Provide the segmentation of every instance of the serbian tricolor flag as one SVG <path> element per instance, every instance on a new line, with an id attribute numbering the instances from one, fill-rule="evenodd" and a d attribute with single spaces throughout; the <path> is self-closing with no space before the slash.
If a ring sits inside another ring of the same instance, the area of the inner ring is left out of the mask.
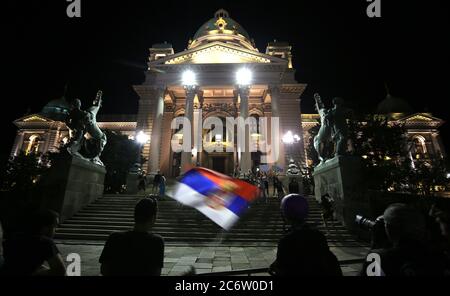
<path id="1" fill-rule="evenodd" d="M 244 181 L 227 176 L 205 168 L 197 167 L 186 172 L 172 193 L 168 193 L 169 196 L 183 204 L 194 208 L 198 210 L 224 229 L 229 230 L 239 218 L 247 209 L 249 204 L 257 198 L 258 194 L 258 188 Z"/>

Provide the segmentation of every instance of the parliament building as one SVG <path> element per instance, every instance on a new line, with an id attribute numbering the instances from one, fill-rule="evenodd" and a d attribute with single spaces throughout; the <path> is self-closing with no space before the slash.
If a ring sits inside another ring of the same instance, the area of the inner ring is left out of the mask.
<path id="1" fill-rule="evenodd" d="M 263 161 L 261 152 L 240 151 L 236 148 L 230 153 L 225 147 L 236 144 L 234 133 L 225 129 L 223 134 L 207 140 L 208 134 L 197 125 L 209 117 L 224 119 L 231 117 L 279 118 L 279 135 L 294 135 L 294 141 L 280 141 L 280 157 L 276 161 L 277 166 L 285 168 L 291 159 L 301 165 L 312 165 L 308 156 L 309 130 L 319 124 L 319 114 L 304 114 L 300 107 L 301 99 L 307 83 L 296 81 L 292 64 L 293 55 L 291 45 L 283 42 L 269 42 L 264 52 L 260 51 L 248 34 L 225 10 L 221 9 L 209 20 L 201 26 L 189 42 L 186 50 L 175 53 L 170 43 L 154 44 L 150 50 L 145 82 L 133 87 L 139 96 L 138 112 L 134 115 L 98 115 L 99 128 L 112 130 L 126 135 L 134 139 L 137 133 L 144 133 L 149 139 L 142 147 L 143 156 L 148 160 L 143 169 L 148 172 L 162 171 L 166 176 L 179 176 L 184 165 L 198 165 L 231 175 L 237 167 L 245 172 L 256 167 L 271 164 Z M 68 141 L 69 133 L 64 120 L 70 110 L 70 105 L 63 97 L 49 102 L 39 113 L 29 114 L 14 121 L 18 131 L 11 152 L 12 158 L 22 150 L 26 153 L 54 151 Z M 406 101 L 389 95 L 378 105 L 378 113 L 388 115 L 391 121 L 403 124 L 407 132 L 411 156 L 415 158 L 425 158 L 436 155 L 444 156 L 444 149 L 438 129 L 444 122 L 428 113 L 413 113 Z M 176 131 L 171 128 L 172 119 L 186 116 L 192 123 L 194 132 L 191 153 L 173 151 L 170 145 Z M 244 68 L 252 72 L 251 81 L 246 85 L 236 82 L 236 73 Z M 259 145 L 271 145 L 272 138 L 262 133 L 251 134 Z M 187 86 L 181 75 L 187 71 L 195 74 L 195 83 Z M 211 152 L 198 146 L 199 140 L 205 145 L 224 146 Z"/>

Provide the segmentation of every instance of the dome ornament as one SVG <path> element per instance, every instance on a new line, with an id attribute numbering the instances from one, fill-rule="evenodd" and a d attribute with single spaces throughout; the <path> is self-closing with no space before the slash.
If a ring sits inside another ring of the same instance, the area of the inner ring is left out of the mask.
<path id="1" fill-rule="evenodd" d="M 229 18 L 229 14 L 226 10 L 222 9 L 220 9 L 216 11 L 214 16 L 216 16 L 214 17 L 218 19 L 221 18 Z"/>
<path id="2" fill-rule="evenodd" d="M 221 31 L 224 30 L 227 25 L 227 23 L 222 17 L 218 17 L 220 18 L 215 22 L 215 26 Z"/>

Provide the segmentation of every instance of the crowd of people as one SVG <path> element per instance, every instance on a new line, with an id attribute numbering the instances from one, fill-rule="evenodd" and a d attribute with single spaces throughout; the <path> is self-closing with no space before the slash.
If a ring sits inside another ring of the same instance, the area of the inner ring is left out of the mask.
<path id="1" fill-rule="evenodd" d="M 152 181 L 151 194 L 156 195 L 162 198 L 165 196 L 166 188 L 166 184 L 167 180 L 163 172 L 162 174 L 159 170 L 153 177 Z M 138 193 L 142 192 L 144 195 L 147 191 L 147 187 L 149 184 L 149 179 L 145 171 L 143 171 L 139 174 L 138 179 Z"/>
<path id="2" fill-rule="evenodd" d="M 240 176 L 236 175 L 235 177 L 239 177 L 252 184 L 256 186 L 260 189 L 260 200 L 267 202 L 269 198 L 272 198 L 280 200 L 288 193 L 299 193 L 300 189 L 299 182 L 297 178 L 289 178 L 287 186 L 285 186 L 281 180 L 276 172 L 272 171 L 265 172 L 258 170 L 254 174 L 251 170 L 246 174 Z M 272 194 L 270 194 L 270 186 L 272 189 Z"/>
<path id="3" fill-rule="evenodd" d="M 412 206 L 396 203 L 389 206 L 380 219 L 380 231 L 373 231 L 373 243 L 385 238 L 385 244 L 375 243 L 369 253 L 379 255 L 378 269 L 369 261 L 362 265 L 361 276 L 371 275 L 378 270 L 378 275 L 391 276 L 432 275 L 450 275 L 450 228 L 449 213 L 437 207 L 433 207 L 427 218 Z M 315 226 L 308 223 L 309 205 L 307 199 L 298 193 L 292 193 L 283 197 L 280 202 L 281 215 L 288 226 L 277 247 L 276 260 L 270 265 L 269 273 L 275 276 L 298 275 L 314 275 L 341 276 L 342 272 L 337 258 L 329 248 L 326 237 Z M 105 244 L 99 259 L 100 271 L 103 276 L 118 275 L 145 275 L 160 276 L 164 263 L 164 250 L 165 246 L 163 236 L 155 234 L 152 230 L 157 218 L 158 200 L 150 195 L 137 202 L 134 211 L 134 226 L 131 230 L 111 234 Z M 59 219 L 57 214 L 50 210 L 40 210 L 29 216 L 27 228 L 3 236 L 3 250 L 0 262 L 0 275 L 65 275 L 65 265 L 53 238 Z M 196 272 L 193 268 L 184 275 L 191 275 Z"/>

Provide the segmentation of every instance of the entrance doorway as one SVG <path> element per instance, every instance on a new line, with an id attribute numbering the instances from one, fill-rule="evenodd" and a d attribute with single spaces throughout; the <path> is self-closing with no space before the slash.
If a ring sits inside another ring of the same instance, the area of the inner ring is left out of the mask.
<path id="1" fill-rule="evenodd" d="M 213 162 L 212 169 L 215 171 L 226 174 L 226 161 L 225 157 L 213 157 Z"/>

